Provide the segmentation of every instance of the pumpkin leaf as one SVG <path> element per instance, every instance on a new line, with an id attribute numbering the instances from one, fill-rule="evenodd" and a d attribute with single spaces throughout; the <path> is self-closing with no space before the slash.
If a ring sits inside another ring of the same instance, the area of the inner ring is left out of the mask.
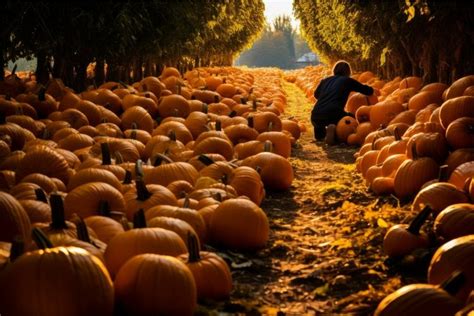
<path id="1" fill-rule="evenodd" d="M 378 227 L 384 228 L 388 228 L 389 226 L 389 225 L 384 219 L 380 218 L 379 219 L 378 217 L 377 222 Z"/>

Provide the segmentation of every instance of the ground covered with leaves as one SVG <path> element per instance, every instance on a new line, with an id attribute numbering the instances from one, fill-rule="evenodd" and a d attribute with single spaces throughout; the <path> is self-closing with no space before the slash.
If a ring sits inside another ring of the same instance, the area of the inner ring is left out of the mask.
<path id="1" fill-rule="evenodd" d="M 271 236 L 267 247 L 256 253 L 239 253 L 217 250 L 231 265 L 235 288 L 229 301 L 218 304 L 209 302 L 200 305 L 199 314 L 241 315 L 307 315 L 336 314 L 371 315 L 383 297 L 405 284 L 424 281 L 424 268 L 418 258 L 409 258 L 396 262 L 387 259 L 382 250 L 383 237 L 389 225 L 408 222 L 413 216 L 409 205 L 403 205 L 394 197 L 377 197 L 368 192 L 363 180 L 355 169 L 353 153 L 358 149 L 342 145 L 332 146 L 312 142 L 311 125 L 308 120 L 312 106 L 301 91 L 293 84 L 283 83 L 288 96 L 288 107 L 284 116 L 293 116 L 306 123 L 308 130 L 293 149 L 291 160 L 295 174 L 295 179 L 290 190 L 286 192 L 268 192 L 262 206 L 270 220 Z"/>

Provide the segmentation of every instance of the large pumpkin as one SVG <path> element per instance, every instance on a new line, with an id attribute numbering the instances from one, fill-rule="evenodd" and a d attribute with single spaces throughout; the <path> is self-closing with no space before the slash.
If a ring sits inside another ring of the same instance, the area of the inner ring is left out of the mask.
<path id="1" fill-rule="evenodd" d="M 210 233 L 212 242 L 223 245 L 227 247 L 238 249 L 258 249 L 264 247 L 269 237 L 269 223 L 266 214 L 256 204 L 249 200 L 241 198 L 227 200 L 221 203 L 215 210 L 210 222 Z"/>
<path id="2" fill-rule="evenodd" d="M 115 295 L 119 308 L 123 309 L 128 315 L 144 316 L 149 315 L 193 315 L 197 299 L 195 282 L 192 274 L 188 267 L 181 261 L 172 257 L 148 253 L 135 256 L 126 262 L 119 271 L 115 280 Z"/>
<path id="3" fill-rule="evenodd" d="M 59 247 L 42 250 L 33 251 L 19 257 L 14 263 L 9 266 L 2 279 L 2 286 L 0 290 L 0 311 L 6 315 L 70 316 L 89 315 L 113 315 L 114 303 L 114 292 L 113 285 L 108 273 L 101 261 L 83 249 L 74 247 Z M 26 297 L 30 298 L 27 303 L 17 298 Z"/>
<path id="4" fill-rule="evenodd" d="M 454 239 L 444 244 L 437 250 L 432 258 L 428 272 L 428 282 L 431 284 L 439 284 L 445 280 L 450 274 L 457 270 L 461 270 L 465 274 L 466 282 L 456 296 L 462 300 L 465 301 L 471 291 L 474 287 L 474 235 L 469 235 Z"/>
<path id="5" fill-rule="evenodd" d="M 140 254 L 149 253 L 175 256 L 186 253 L 187 249 L 185 244 L 179 236 L 175 232 L 160 228 L 137 228 L 118 234 L 110 240 L 105 252 L 105 257 L 106 265 L 113 278 L 125 262 L 135 256 Z"/>

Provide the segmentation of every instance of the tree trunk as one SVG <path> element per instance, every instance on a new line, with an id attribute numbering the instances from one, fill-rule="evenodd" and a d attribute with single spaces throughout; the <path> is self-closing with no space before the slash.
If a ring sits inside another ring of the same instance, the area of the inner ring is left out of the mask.
<path id="1" fill-rule="evenodd" d="M 38 52 L 36 55 L 37 59 L 36 78 L 38 83 L 45 84 L 49 81 L 49 76 L 47 64 L 47 56 L 42 52 Z"/>
<path id="2" fill-rule="evenodd" d="M 4 55 L 3 51 L 0 50 L 0 67 L 1 65 L 0 74 L 0 81 L 3 81 L 5 77 L 5 70 L 4 65 L 5 61 L 4 59 Z"/>
<path id="3" fill-rule="evenodd" d="M 94 79 L 97 86 L 98 84 L 98 86 L 104 83 L 105 82 L 104 59 L 102 58 L 97 58 L 96 61 L 95 73 L 95 77 Z"/>

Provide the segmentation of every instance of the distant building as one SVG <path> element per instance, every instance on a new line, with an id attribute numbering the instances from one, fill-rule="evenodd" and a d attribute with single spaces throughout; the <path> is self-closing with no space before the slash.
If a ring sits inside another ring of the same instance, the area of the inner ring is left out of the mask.
<path id="1" fill-rule="evenodd" d="M 296 63 L 302 65 L 306 66 L 309 65 L 316 65 L 320 63 L 318 56 L 314 53 L 312 52 L 308 52 L 310 53 L 306 53 L 296 60 Z"/>

